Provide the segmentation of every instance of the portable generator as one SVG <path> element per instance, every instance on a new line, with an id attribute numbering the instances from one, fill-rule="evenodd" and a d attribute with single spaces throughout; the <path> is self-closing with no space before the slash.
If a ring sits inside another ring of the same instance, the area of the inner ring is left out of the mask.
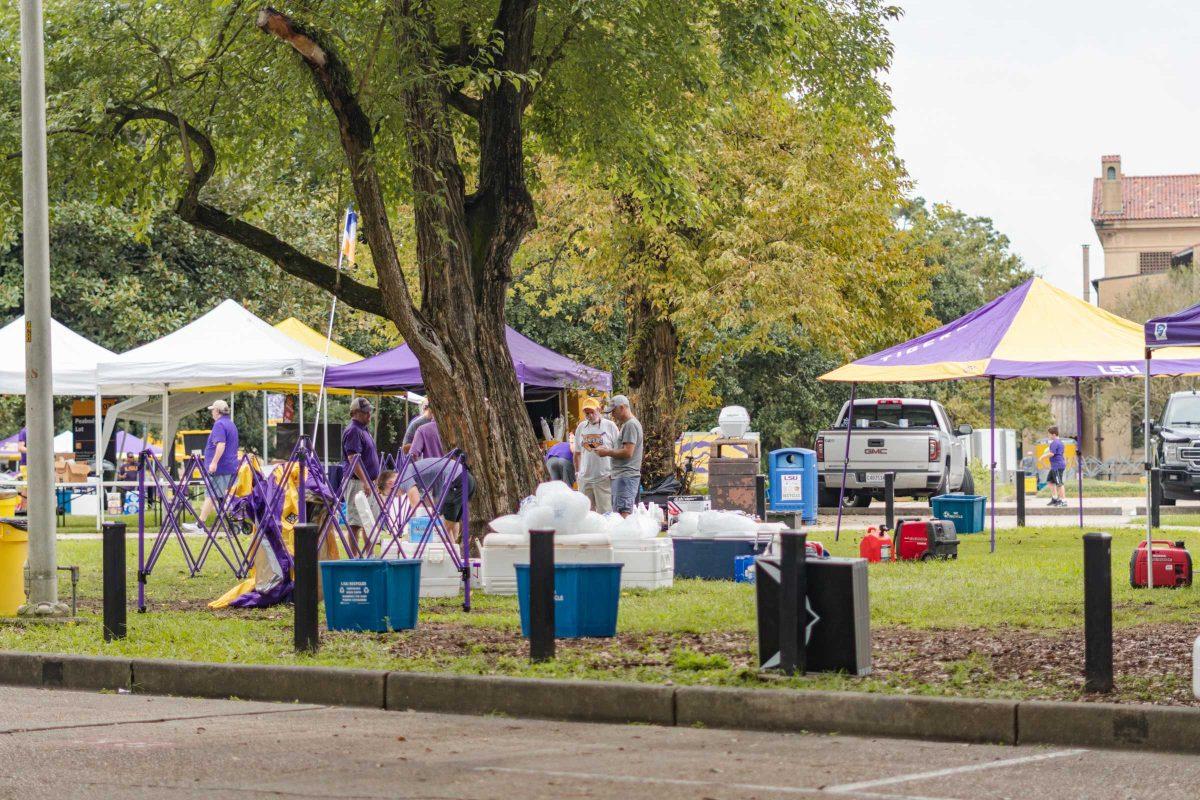
<path id="1" fill-rule="evenodd" d="M 1191 554 L 1186 550 L 1184 541 L 1176 542 L 1153 540 L 1153 588 L 1173 588 L 1191 585 L 1193 568 Z M 1134 550 L 1130 562 L 1130 583 L 1133 588 L 1147 588 L 1147 558 L 1146 541 L 1141 541 Z"/>
<path id="2" fill-rule="evenodd" d="M 896 560 L 906 560 L 957 559 L 958 539 L 954 523 L 946 520 L 922 519 L 903 519 L 897 521 L 894 543 L 894 552 Z"/>

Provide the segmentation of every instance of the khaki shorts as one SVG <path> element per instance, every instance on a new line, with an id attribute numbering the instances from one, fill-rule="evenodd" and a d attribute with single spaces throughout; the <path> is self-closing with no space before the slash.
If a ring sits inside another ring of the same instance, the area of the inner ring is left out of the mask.
<path id="1" fill-rule="evenodd" d="M 594 479 L 581 478 L 579 480 L 579 489 L 591 502 L 593 510 L 602 515 L 612 511 L 611 479 L 607 477 Z"/>

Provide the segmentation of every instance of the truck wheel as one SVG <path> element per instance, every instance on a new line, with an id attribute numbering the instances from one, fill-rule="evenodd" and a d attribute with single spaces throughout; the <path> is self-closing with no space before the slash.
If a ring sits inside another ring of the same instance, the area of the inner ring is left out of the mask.
<path id="1" fill-rule="evenodd" d="M 964 474 L 961 486 L 962 493 L 972 495 L 975 493 L 975 488 L 973 476 L 969 469 L 964 469 Z"/>
<path id="2" fill-rule="evenodd" d="M 927 499 L 928 504 L 932 507 L 932 499 L 936 496 L 944 495 L 949 493 L 948 475 L 944 475 L 934 491 L 931 492 Z"/>
<path id="3" fill-rule="evenodd" d="M 820 490 L 818 500 L 820 507 L 827 508 L 837 508 L 839 497 L 839 493 L 837 489 L 830 489 L 826 488 Z"/>
<path id="4" fill-rule="evenodd" d="M 861 494 L 857 493 L 848 499 L 848 503 L 855 508 L 866 508 L 870 506 L 873 497 L 869 494 L 863 493 Z"/>

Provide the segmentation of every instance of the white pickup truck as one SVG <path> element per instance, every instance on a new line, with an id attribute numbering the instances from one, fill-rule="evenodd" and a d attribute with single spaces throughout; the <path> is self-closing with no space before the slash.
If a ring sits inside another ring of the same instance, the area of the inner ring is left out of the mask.
<path id="1" fill-rule="evenodd" d="M 953 491 L 973 493 L 974 483 L 966 462 L 963 444 L 958 437 L 972 433 L 969 425 L 955 427 L 946 409 L 937 401 L 905 398 L 882 398 L 855 400 L 852 433 L 847 434 L 848 403 L 844 404 L 832 429 L 819 432 L 815 440 L 820 506 L 837 507 L 849 437 L 849 461 L 846 469 L 845 504 L 866 508 L 873 499 L 883 498 L 885 472 L 893 472 L 895 494 L 899 496 L 926 497 Z"/>

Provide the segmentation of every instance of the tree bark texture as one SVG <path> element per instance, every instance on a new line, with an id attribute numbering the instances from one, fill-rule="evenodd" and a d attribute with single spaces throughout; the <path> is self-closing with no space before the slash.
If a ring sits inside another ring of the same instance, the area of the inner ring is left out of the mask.
<path id="1" fill-rule="evenodd" d="M 652 300 L 643 295 L 636 295 L 628 304 L 629 339 L 626 356 L 628 384 L 633 411 L 642 423 L 645 436 L 645 446 L 642 476 L 644 486 L 650 486 L 675 472 L 674 446 L 679 433 L 679 407 L 675 369 L 679 353 L 679 337 L 673 322 Z"/>

